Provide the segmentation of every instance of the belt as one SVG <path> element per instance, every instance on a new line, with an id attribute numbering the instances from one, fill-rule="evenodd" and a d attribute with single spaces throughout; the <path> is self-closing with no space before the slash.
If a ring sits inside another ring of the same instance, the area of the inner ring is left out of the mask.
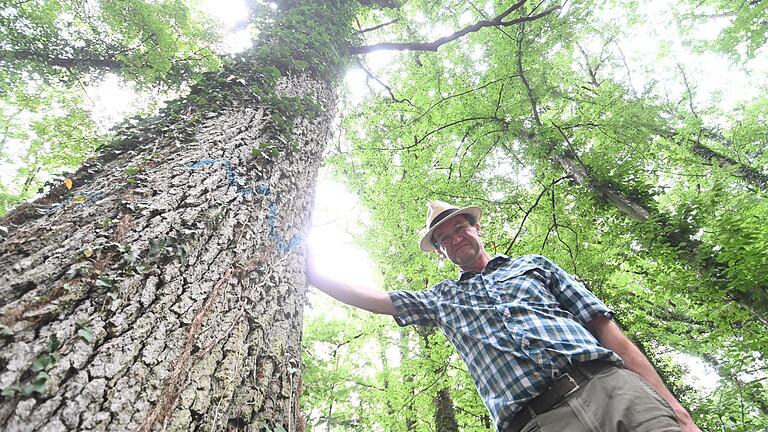
<path id="1" fill-rule="evenodd" d="M 561 373 L 543 392 L 523 406 L 522 410 L 520 410 L 510 422 L 510 427 L 505 430 L 505 432 L 518 432 L 532 419 L 537 415 L 548 411 L 561 403 L 580 388 L 580 385 L 596 374 L 610 368 L 617 367 L 613 364 L 602 361 L 592 361 L 573 366 Z"/>

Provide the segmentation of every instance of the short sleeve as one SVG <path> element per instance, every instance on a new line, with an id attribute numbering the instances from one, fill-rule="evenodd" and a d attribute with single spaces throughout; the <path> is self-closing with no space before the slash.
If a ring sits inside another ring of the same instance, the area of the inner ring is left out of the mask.
<path id="1" fill-rule="evenodd" d="M 394 318 L 398 325 L 402 326 L 413 325 L 419 325 L 434 326 L 437 319 L 438 301 L 438 297 L 434 288 L 423 291 L 405 291 L 397 290 L 388 292 L 391 300 L 397 312 Z"/>
<path id="2" fill-rule="evenodd" d="M 609 318 L 613 318 L 613 312 L 599 299 L 572 275 L 565 271 L 553 262 L 543 257 L 537 257 L 544 261 L 545 270 L 549 271 L 551 275 L 549 288 L 558 301 L 561 306 L 572 314 L 583 324 L 601 316 Z"/>

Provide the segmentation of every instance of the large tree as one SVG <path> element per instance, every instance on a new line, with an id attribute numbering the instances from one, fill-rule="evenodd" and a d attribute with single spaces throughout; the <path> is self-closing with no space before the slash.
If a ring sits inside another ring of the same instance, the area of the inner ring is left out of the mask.
<path id="1" fill-rule="evenodd" d="M 354 4 L 350 2 L 303 2 L 284 5 L 248 52 L 234 58 L 219 71 L 205 76 L 186 98 L 173 102 L 158 115 L 123 127 L 114 141 L 41 199 L 12 211 L 1 223 L 9 230 L 2 244 L 3 397 L 1 422 L 5 430 L 156 429 L 167 425 L 176 430 L 250 427 L 295 430 L 298 399 L 301 393 L 300 348 L 304 279 L 300 244 L 311 211 L 312 189 L 334 109 L 334 88 L 347 50 Z"/>

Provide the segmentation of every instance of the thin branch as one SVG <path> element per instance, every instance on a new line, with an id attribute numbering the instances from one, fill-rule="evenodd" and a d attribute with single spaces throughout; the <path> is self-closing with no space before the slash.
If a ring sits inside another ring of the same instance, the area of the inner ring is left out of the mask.
<path id="1" fill-rule="evenodd" d="M 517 48 L 516 61 L 518 70 L 518 74 L 526 90 L 528 98 L 530 102 L 533 116 L 536 126 L 541 127 L 542 125 L 538 113 L 537 103 L 531 87 L 524 74 L 522 63 L 522 44 L 524 32 L 524 25 L 520 27 L 519 35 L 517 39 Z"/>
<path id="2" fill-rule="evenodd" d="M 362 70 L 366 73 L 368 77 L 372 79 L 385 88 L 394 102 L 401 103 L 405 102 L 415 109 L 418 110 L 418 109 L 408 98 L 399 99 L 395 96 L 393 91 L 390 86 L 389 86 L 383 82 L 377 77 L 366 67 L 362 61 L 358 59 L 357 63 Z"/>
<path id="3" fill-rule="evenodd" d="M 441 95 L 441 99 L 436 102 L 429 107 L 425 112 L 421 114 L 417 117 L 410 123 L 415 123 L 427 114 L 433 109 L 440 104 L 449 100 L 456 97 L 460 97 L 474 92 L 485 88 L 495 83 L 516 77 L 518 75 L 510 75 L 505 77 L 499 78 L 478 86 L 465 91 L 450 95 L 446 96 Z"/>
<path id="4" fill-rule="evenodd" d="M 506 122 L 498 118 L 489 116 L 481 116 L 477 117 L 471 117 L 450 122 L 430 131 L 420 138 L 415 136 L 414 139 L 414 143 L 409 145 L 396 148 L 377 147 L 371 148 L 374 150 L 390 151 L 391 150 L 408 150 L 418 146 L 430 136 L 444 129 L 466 122 L 486 120 L 494 120 L 506 125 Z"/>
<path id="5" fill-rule="evenodd" d="M 599 65 L 594 69 L 592 67 L 589 60 L 589 56 L 581 45 L 577 41 L 576 45 L 578 49 L 581 53 L 584 58 L 585 64 L 585 68 L 590 78 L 591 84 L 596 88 L 600 85 L 597 79 L 597 68 Z"/>
<path id="6" fill-rule="evenodd" d="M 691 87 L 684 69 L 680 63 L 678 63 L 677 66 L 682 76 L 684 84 L 686 88 L 689 107 L 692 113 L 696 119 L 699 119 L 699 116 L 693 104 L 693 91 Z"/>
<path id="7" fill-rule="evenodd" d="M 71 58 L 61 57 L 37 52 L 30 50 L 0 50 L 0 57 L 12 63 L 16 61 L 34 61 L 53 66 L 61 67 L 67 69 L 105 69 L 115 71 L 120 70 L 126 66 L 123 62 L 110 58 L 87 57 Z"/>
<path id="8" fill-rule="evenodd" d="M 558 183 L 570 177 L 568 174 L 557 179 L 552 182 L 541 191 L 537 197 L 533 205 L 526 211 L 518 229 L 510 244 L 505 251 L 503 255 L 508 255 L 510 251 L 516 242 L 524 227 L 524 225 L 529 216 L 532 212 L 539 204 L 540 200 L 549 189 Z"/>
<path id="9" fill-rule="evenodd" d="M 405 51 L 429 51 L 436 52 L 440 46 L 458 39 L 466 35 L 480 30 L 487 27 L 506 27 L 541 18 L 561 8 L 561 5 L 554 6 L 538 14 L 518 18 L 508 21 L 504 21 L 504 18 L 521 7 L 528 0 L 520 0 L 509 8 L 491 20 L 483 20 L 471 25 L 465 27 L 449 35 L 430 42 L 419 42 L 395 43 L 385 42 L 367 46 L 357 47 L 352 47 L 348 50 L 350 54 L 363 54 L 382 50 Z"/>
<path id="10" fill-rule="evenodd" d="M 627 72 L 627 79 L 629 84 L 635 95 L 639 94 L 638 93 L 632 81 L 631 75 L 631 71 L 627 61 L 624 53 L 617 41 L 614 40 L 613 42 L 619 52 L 621 58 L 624 66 Z"/>
<path id="11" fill-rule="evenodd" d="M 383 23 L 372 27 L 363 29 L 359 29 L 358 32 L 360 34 L 365 34 L 363 33 L 374 31 L 399 22 L 399 19 L 395 19 L 388 22 Z"/>

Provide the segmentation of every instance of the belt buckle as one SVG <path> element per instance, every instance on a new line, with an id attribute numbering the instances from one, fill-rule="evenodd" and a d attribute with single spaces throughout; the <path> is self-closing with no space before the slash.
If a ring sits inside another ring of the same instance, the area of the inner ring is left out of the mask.
<path id="1" fill-rule="evenodd" d="M 567 378 L 573 386 L 573 388 L 563 395 L 562 398 L 565 399 L 578 390 L 579 390 L 580 386 L 570 375 L 569 373 L 564 373 L 566 374 L 561 375 L 560 379 L 565 378 Z"/>

